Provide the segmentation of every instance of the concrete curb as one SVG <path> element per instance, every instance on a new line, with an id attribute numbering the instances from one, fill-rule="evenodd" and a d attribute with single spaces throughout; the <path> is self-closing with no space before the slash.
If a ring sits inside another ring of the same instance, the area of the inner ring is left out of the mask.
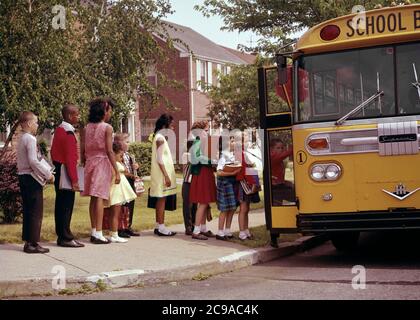
<path id="1" fill-rule="evenodd" d="M 300 238 L 293 242 L 280 243 L 279 248 L 266 247 L 262 248 L 244 250 L 218 259 L 213 261 L 177 268 L 156 271 L 138 270 L 129 270 L 103 273 L 86 277 L 75 277 L 66 279 L 66 289 L 61 294 L 77 294 L 88 293 L 94 290 L 98 290 L 129 287 L 144 287 L 164 283 L 176 282 L 188 280 L 203 280 L 214 275 L 230 272 L 256 264 L 270 261 L 318 246 L 327 240 L 324 236 L 308 236 Z M 53 291 L 52 286 L 53 277 L 41 279 L 31 279 L 15 281 L 4 281 L 0 282 L 0 299 L 9 297 L 30 296 L 49 295 L 58 294 L 58 291 Z"/>

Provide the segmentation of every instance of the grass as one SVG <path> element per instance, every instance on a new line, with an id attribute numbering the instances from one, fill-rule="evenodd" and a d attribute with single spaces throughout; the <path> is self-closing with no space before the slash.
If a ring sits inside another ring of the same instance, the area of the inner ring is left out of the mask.
<path id="1" fill-rule="evenodd" d="M 254 235 L 254 240 L 247 240 L 243 241 L 239 239 L 239 232 L 234 232 L 234 239 L 229 240 L 229 241 L 243 245 L 248 247 L 253 248 L 263 247 L 271 243 L 270 232 L 266 228 L 266 226 L 257 226 L 259 227 L 250 228 L 250 232 Z M 301 234 L 296 233 L 294 234 L 280 234 L 280 242 L 292 242 L 301 237 Z"/>
<path id="2" fill-rule="evenodd" d="M 72 219 L 71 228 L 76 238 L 86 238 L 90 236 L 89 198 L 90 197 L 81 197 L 77 193 Z M 55 191 L 53 185 L 48 185 L 44 190 L 44 215 L 41 233 L 41 240 L 47 242 L 52 241 L 56 241 L 54 214 Z M 147 207 L 147 193 L 145 193 L 137 198 L 135 207 L 134 216 L 133 228 L 140 231 L 144 230 L 153 229 L 155 225 L 155 210 Z M 22 243 L 21 237 L 22 231 L 22 224 L 0 224 L 0 243 Z M 177 210 L 172 212 L 167 211 L 165 214 L 165 225 L 183 224 L 181 185 L 178 186 L 177 201 Z M 251 205 L 251 209 L 260 209 L 264 207 L 262 200 L 260 203 Z M 213 218 L 218 218 L 218 213 L 215 204 L 212 204 L 213 210 L 212 209 Z M 150 183 L 145 180 L 145 188 L 148 189 Z"/>
<path id="3" fill-rule="evenodd" d="M 202 281 L 206 280 L 212 276 L 210 274 L 202 273 L 200 271 L 200 273 L 192 277 L 192 280 L 195 281 Z"/>

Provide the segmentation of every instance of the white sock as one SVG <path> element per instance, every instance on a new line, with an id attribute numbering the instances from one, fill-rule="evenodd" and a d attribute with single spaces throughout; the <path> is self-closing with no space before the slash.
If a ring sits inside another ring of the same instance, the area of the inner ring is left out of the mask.
<path id="1" fill-rule="evenodd" d="M 245 232 L 247 236 L 251 236 L 251 234 L 249 230 L 250 229 L 247 229 L 243 232 Z"/>
<path id="2" fill-rule="evenodd" d="M 194 233 L 195 234 L 199 234 L 201 230 L 201 227 L 199 226 L 194 226 L 193 234 Z"/>
<path id="3" fill-rule="evenodd" d="M 96 232 L 96 228 L 92 228 L 91 231 L 91 235 L 94 236 L 95 236 Z"/>
<path id="4" fill-rule="evenodd" d="M 244 231 L 240 231 L 239 236 L 239 238 L 243 240 L 247 238 L 247 235 Z"/>
<path id="5" fill-rule="evenodd" d="M 112 230 L 111 235 L 111 237 L 118 238 L 119 236 L 118 237 L 118 232 L 113 232 Z"/>
<path id="6" fill-rule="evenodd" d="M 207 228 L 206 224 L 202 224 L 200 227 L 200 231 L 204 233 L 207 232 Z"/>
<path id="7" fill-rule="evenodd" d="M 164 224 L 159 224 L 158 228 L 159 232 L 164 234 L 166 235 L 170 233 L 170 230 L 167 229 Z"/>
<path id="8" fill-rule="evenodd" d="M 103 235 L 102 229 L 101 231 L 96 231 L 95 235 L 96 234 L 95 238 L 96 237 L 98 239 L 103 240 L 101 241 L 106 241 L 105 237 Z"/>
<path id="9" fill-rule="evenodd" d="M 230 230 L 230 228 L 225 228 L 224 230 L 224 234 L 227 236 L 231 236 L 232 234 Z"/>
<path id="10" fill-rule="evenodd" d="M 224 237 L 225 235 L 223 231 L 224 230 L 218 230 L 217 236 L 218 234 L 219 236 Z"/>
<path id="11" fill-rule="evenodd" d="M 159 229 L 159 225 L 160 225 L 157 221 L 156 224 L 155 229 Z"/>

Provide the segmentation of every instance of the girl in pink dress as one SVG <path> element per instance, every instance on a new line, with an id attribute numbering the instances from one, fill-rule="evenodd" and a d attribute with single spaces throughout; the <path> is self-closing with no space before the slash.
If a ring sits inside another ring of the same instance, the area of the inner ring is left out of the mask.
<path id="1" fill-rule="evenodd" d="M 89 122 L 84 131 L 84 140 L 81 144 L 81 150 L 82 162 L 85 166 L 84 181 L 84 190 L 82 195 L 91 197 L 89 210 L 90 214 L 92 231 L 91 236 L 91 242 L 95 244 L 106 244 L 110 242 L 102 235 L 102 226 L 104 207 L 104 200 L 108 200 L 109 198 L 113 175 L 113 169 L 115 174 L 115 184 L 120 184 L 120 174 L 116 164 L 115 155 L 112 148 L 112 140 L 113 130 L 112 126 L 107 123 L 110 119 L 112 114 L 112 100 L 99 98 L 90 102 Z"/>

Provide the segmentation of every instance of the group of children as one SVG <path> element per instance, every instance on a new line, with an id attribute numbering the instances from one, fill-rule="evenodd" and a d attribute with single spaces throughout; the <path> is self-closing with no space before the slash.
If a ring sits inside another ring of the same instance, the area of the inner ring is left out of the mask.
<path id="1" fill-rule="evenodd" d="M 25 242 L 24 251 L 28 253 L 45 253 L 50 251 L 39 245 L 43 211 L 43 184 L 34 178 L 34 174 L 43 177 L 46 181 L 55 182 L 56 199 L 55 214 L 57 246 L 78 248 L 85 246 L 73 236 L 70 227 L 76 191 L 90 198 L 89 210 L 91 223 L 91 234 L 90 241 L 94 244 L 123 243 L 131 236 L 140 236 L 131 227 L 133 219 L 134 202 L 137 196 L 134 185 L 138 166 L 128 153 L 127 135 L 115 134 L 109 122 L 114 105 L 111 99 L 98 98 L 90 102 L 88 123 L 81 132 L 80 157 L 84 175 L 80 178 L 77 163 L 79 158 L 75 128 L 79 120 L 79 109 L 73 105 L 67 105 L 62 109 L 63 121 L 55 132 L 51 150 L 54 169 L 45 165 L 37 148 L 36 134 L 38 127 L 38 118 L 31 112 L 23 112 L 19 120 L 23 133 L 18 147 L 17 158 L 19 181 L 23 202 L 23 238 Z M 253 239 L 248 229 L 248 217 L 250 202 L 260 202 L 258 192 L 259 188 L 258 175 L 249 173 L 248 169 L 253 166 L 246 159 L 246 153 L 241 143 L 238 144 L 234 137 L 226 139 L 220 138 L 220 157 L 216 169 L 213 162 L 203 155 L 201 141 L 208 136 L 208 123 L 204 121 L 194 124 L 193 129 L 202 129 L 201 140 L 199 135 L 191 142 L 191 162 L 185 166 L 183 191 L 186 234 L 191 235 L 193 239 L 205 240 L 209 237 L 216 237 L 219 241 L 233 237 L 230 228 L 235 211 L 239 207 L 240 240 Z M 157 197 L 156 210 L 157 226 L 154 233 L 160 236 L 172 236 L 176 234 L 165 227 L 163 221 L 166 197 L 176 193 L 176 183 L 170 151 L 163 148 L 168 142 L 156 133 L 155 167 L 152 158 L 152 169 L 150 195 Z M 217 202 L 217 207 L 220 211 L 218 231 L 215 236 L 206 226 L 206 221 L 211 219 L 210 203 Z M 174 119 L 166 116 L 156 128 L 171 128 Z M 67 189 L 62 188 L 61 180 L 65 174 L 71 182 L 71 187 Z M 104 221 L 110 231 L 110 235 L 107 239 L 103 233 Z M 225 170 L 228 165 L 237 164 L 232 170 Z M 217 173 L 217 188 L 214 174 L 215 168 Z M 157 180 L 156 173 L 161 175 Z"/>
<path id="2" fill-rule="evenodd" d="M 208 136 L 209 125 L 207 121 L 200 121 L 193 124 L 192 129 L 193 136 L 188 145 L 189 152 L 183 157 L 190 160 L 184 167 L 183 195 L 184 211 L 184 222 L 186 229 L 186 234 L 197 240 L 206 240 L 210 237 L 214 237 L 219 240 L 226 240 L 232 238 L 231 225 L 234 214 L 239 207 L 239 213 L 238 217 L 240 230 L 239 239 L 244 240 L 253 238 L 248 227 L 248 215 L 250 208 L 250 203 L 260 202 L 259 193 L 260 188 L 257 170 L 252 170 L 255 165 L 246 157 L 247 151 L 245 147 L 248 143 L 241 134 L 234 136 L 220 136 L 219 141 L 219 159 L 215 168 L 214 163 L 205 153 L 205 147 Z M 210 204 L 216 202 L 220 213 L 217 233 L 215 235 L 206 227 L 206 218 L 210 218 Z M 213 172 L 216 171 L 216 180 Z"/>
<path id="3" fill-rule="evenodd" d="M 121 243 L 127 242 L 126 238 L 140 235 L 131 228 L 133 218 L 134 202 L 137 196 L 134 190 L 134 181 L 138 179 L 134 173 L 139 167 L 127 152 L 128 144 L 126 135 L 114 135 L 112 127 L 107 122 L 111 119 L 113 103 L 111 99 L 95 99 L 90 103 L 89 114 L 89 121 L 81 137 L 80 154 L 81 161 L 84 168 L 84 175 L 79 177 L 77 163 L 79 158 L 74 126 L 79 122 L 79 109 L 73 105 L 67 105 L 62 109 L 63 121 L 55 131 L 54 137 L 51 149 L 51 157 L 55 167 L 50 167 L 42 158 L 37 146 L 36 135 L 38 127 L 38 119 L 36 115 L 28 111 L 22 113 L 19 120 L 23 133 L 19 142 L 17 152 L 17 162 L 19 181 L 23 203 L 23 229 L 22 238 L 25 243 L 23 252 L 30 253 L 46 253 L 50 250 L 39 245 L 43 213 L 43 187 L 46 182 L 55 183 L 56 198 L 55 205 L 55 223 L 58 246 L 77 248 L 84 247 L 84 244 L 75 239 L 70 229 L 71 220 L 76 192 L 81 191 L 82 196 L 87 196 L 91 198 L 89 208 L 92 229 L 90 241 L 95 244 Z M 103 221 L 108 221 L 110 232 L 110 238 L 105 238 L 102 232 Z M 64 188 L 61 179 L 66 180 L 63 175 L 67 176 L 71 183 L 71 188 Z M 83 185 L 78 179 L 83 178 Z"/>

